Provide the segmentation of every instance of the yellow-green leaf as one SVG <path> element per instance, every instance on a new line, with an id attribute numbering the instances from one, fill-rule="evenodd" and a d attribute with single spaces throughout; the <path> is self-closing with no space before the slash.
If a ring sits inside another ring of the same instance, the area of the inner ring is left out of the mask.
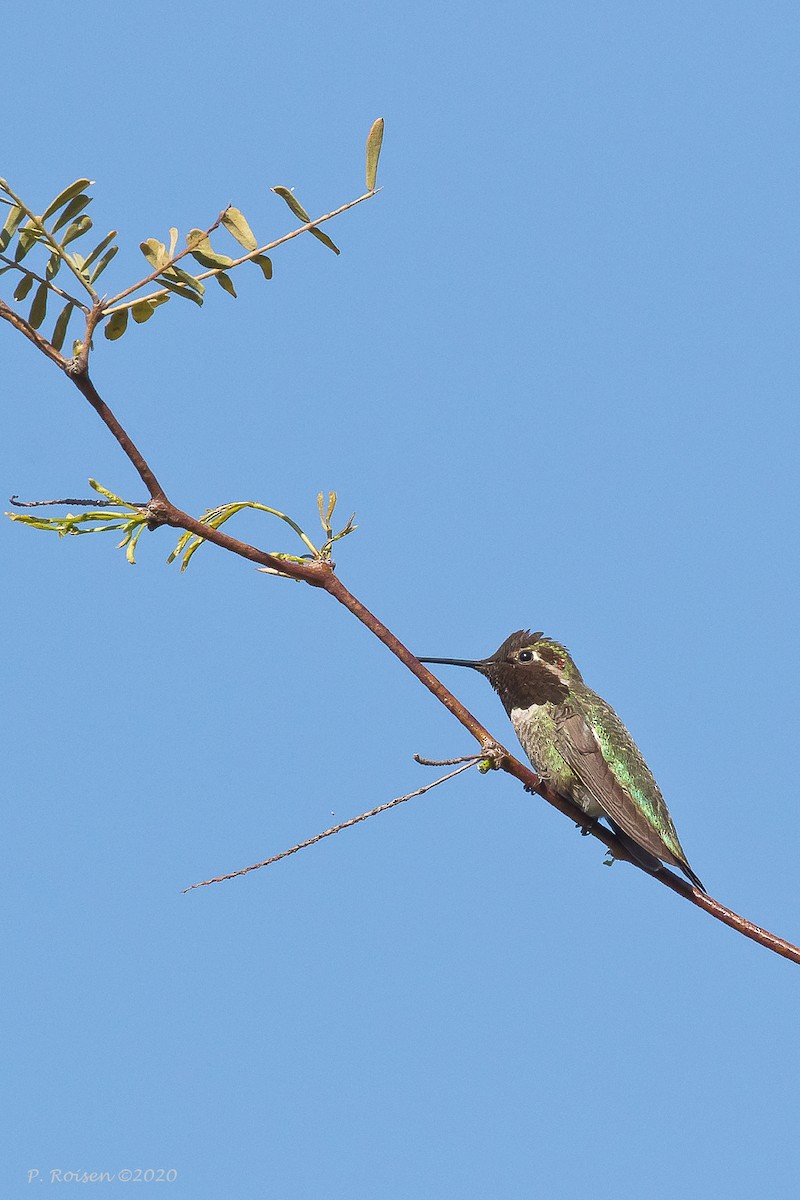
<path id="1" fill-rule="evenodd" d="M 14 257 L 17 263 L 21 261 L 38 241 L 38 232 L 36 228 L 32 226 L 30 220 L 19 230 L 18 238 L 18 242 Z"/>
<path id="2" fill-rule="evenodd" d="M 50 257 L 46 266 L 45 276 L 48 281 L 55 277 L 60 268 L 62 259 L 59 253 L 54 252 Z"/>
<path id="3" fill-rule="evenodd" d="M 251 261 L 257 265 L 261 270 L 266 280 L 272 279 L 273 273 L 273 267 L 271 259 L 265 255 L 256 255 Z"/>
<path id="4" fill-rule="evenodd" d="M 294 214 L 305 224 L 311 222 L 311 217 L 289 189 L 282 186 L 272 187 L 272 191 L 283 199 Z M 316 238 L 338 255 L 340 251 L 329 237 L 319 229 L 313 228 L 308 231 Z"/>
<path id="5" fill-rule="evenodd" d="M 384 131 L 384 118 L 379 118 L 371 125 L 366 144 L 366 186 L 368 191 L 373 191 L 376 185 L 377 173 Z"/>
<path id="6" fill-rule="evenodd" d="M 177 245 L 179 234 L 177 227 L 171 227 L 169 231 L 170 235 L 170 240 L 168 253 L 170 258 L 174 256 Z"/>
<path id="7" fill-rule="evenodd" d="M 202 297 L 195 291 L 182 284 L 175 283 L 163 275 L 159 279 L 159 283 L 165 288 L 171 292 L 190 300 L 201 307 L 203 303 Z"/>
<path id="8" fill-rule="evenodd" d="M 214 277 L 222 288 L 230 295 L 234 298 L 238 298 L 232 281 L 228 275 L 223 272 L 219 272 Z"/>
<path id="9" fill-rule="evenodd" d="M 168 259 L 165 245 L 154 238 L 148 238 L 140 244 L 140 249 L 147 260 L 154 269 L 159 269 L 164 266 Z"/>
<path id="10" fill-rule="evenodd" d="M 30 291 L 34 281 L 33 276 L 25 274 L 20 280 L 15 289 L 13 294 L 15 300 L 19 301 L 24 300 Z"/>
<path id="11" fill-rule="evenodd" d="M 119 246 L 112 246 L 99 261 L 89 277 L 89 282 L 93 283 L 107 267 L 118 251 Z"/>
<path id="12" fill-rule="evenodd" d="M 89 478 L 88 482 L 92 489 L 102 495 L 107 499 L 115 503 L 124 504 L 124 500 L 106 488 L 93 478 Z"/>
<path id="13" fill-rule="evenodd" d="M 69 321 L 73 311 L 74 306 L 71 304 L 67 304 L 60 314 L 56 322 L 51 340 L 51 344 L 55 349 L 60 351 L 63 345 L 65 338 Z"/>
<path id="14" fill-rule="evenodd" d="M 209 268 L 228 267 L 235 261 L 229 256 L 216 252 L 213 248 L 207 235 L 201 230 L 193 229 L 187 236 L 187 244 L 191 249 L 191 254 L 200 264 Z"/>
<path id="15" fill-rule="evenodd" d="M 139 539 L 146 527 L 146 523 L 137 523 L 138 526 L 133 533 L 133 527 L 127 538 L 119 546 L 125 545 L 127 561 L 132 565 L 135 565 L 135 550 Z"/>
<path id="16" fill-rule="evenodd" d="M 150 318 L 155 310 L 151 301 L 145 300 L 141 300 L 132 305 L 131 312 L 134 321 L 138 324 L 143 324 Z"/>
<path id="17" fill-rule="evenodd" d="M 171 266 L 164 274 L 163 278 L 170 278 L 173 282 L 182 284 L 194 290 L 201 296 L 205 290 L 205 285 L 189 273 L 176 266 Z"/>
<path id="18" fill-rule="evenodd" d="M 84 268 L 88 268 L 106 248 L 117 234 L 117 230 L 111 230 L 101 241 L 88 256 L 83 264 Z"/>
<path id="19" fill-rule="evenodd" d="M 67 229 L 61 244 L 65 246 L 74 240 L 86 233 L 92 227 L 93 223 L 88 216 L 81 216 L 72 224 Z"/>
<path id="20" fill-rule="evenodd" d="M 221 219 L 224 226 L 231 234 L 246 250 L 251 251 L 257 249 L 258 243 L 243 214 L 235 207 L 229 206 L 225 211 Z"/>
<path id="21" fill-rule="evenodd" d="M 309 215 L 296 198 L 291 190 L 283 186 L 279 185 L 272 188 L 273 192 L 284 200 L 292 212 L 304 223 L 308 223 L 311 219 Z"/>
<path id="22" fill-rule="evenodd" d="M 54 234 L 63 227 L 76 218 L 91 201 L 91 197 L 83 193 L 81 193 L 70 201 L 53 226 L 51 232 Z"/>
<path id="23" fill-rule="evenodd" d="M 46 283 L 41 283 L 37 289 L 31 307 L 28 319 L 29 324 L 36 330 L 40 327 L 46 315 L 46 308 L 49 289 Z"/>
<path id="24" fill-rule="evenodd" d="M 128 309 L 119 309 L 111 314 L 109 319 L 104 326 L 104 333 L 106 338 L 112 341 L 121 338 L 127 328 L 128 318 Z"/>
<path id="25" fill-rule="evenodd" d="M 24 216 L 24 210 L 20 207 L 14 204 L 11 208 L 2 229 L 0 233 L 0 252 L 4 252 L 10 242 L 18 227 L 21 223 Z"/>
<path id="26" fill-rule="evenodd" d="M 42 218 L 43 221 L 50 217 L 60 208 L 85 188 L 92 185 L 93 181 L 86 179 L 79 179 L 63 190 L 51 203 L 45 211 Z"/>
<path id="27" fill-rule="evenodd" d="M 311 228 L 308 232 L 316 238 L 336 254 L 340 254 L 340 250 L 335 244 L 329 236 L 317 228 Z"/>
<path id="28" fill-rule="evenodd" d="M 142 324 L 150 318 L 157 307 L 168 302 L 169 298 L 169 294 L 163 294 L 138 301 L 131 306 L 131 311 L 134 321 L 139 324 Z"/>

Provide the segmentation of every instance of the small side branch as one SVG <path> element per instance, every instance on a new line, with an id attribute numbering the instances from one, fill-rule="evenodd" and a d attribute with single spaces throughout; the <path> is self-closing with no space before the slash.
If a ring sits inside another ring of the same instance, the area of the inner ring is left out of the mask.
<path id="1" fill-rule="evenodd" d="M 20 501 L 18 495 L 13 495 L 8 499 L 11 505 L 18 508 L 32 508 L 46 506 L 62 506 L 98 508 L 115 506 L 118 501 L 109 499 L 89 498 L 67 498 L 24 502 Z M 143 509 L 147 507 L 148 501 L 142 502 L 129 502 L 134 506 Z"/>
<path id="2" fill-rule="evenodd" d="M 322 832 L 313 837 L 267 859 L 227 874 L 196 883 L 183 890 L 183 894 L 194 889 L 229 880 L 273 864 L 289 856 L 313 845 L 326 838 L 419 796 L 446 782 L 475 765 L 475 758 L 470 762 L 411 793 L 396 798 Z"/>

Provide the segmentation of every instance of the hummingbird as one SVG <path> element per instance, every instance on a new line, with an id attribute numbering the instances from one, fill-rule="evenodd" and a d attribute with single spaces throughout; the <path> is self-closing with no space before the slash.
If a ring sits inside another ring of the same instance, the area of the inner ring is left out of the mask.
<path id="1" fill-rule="evenodd" d="M 536 631 L 522 630 L 512 633 L 492 656 L 479 660 L 420 658 L 423 663 L 468 667 L 484 675 L 500 697 L 526 755 L 542 777 L 557 793 L 575 803 L 592 821 L 604 816 L 637 863 L 656 875 L 664 862 L 680 869 L 699 890 L 706 890 L 689 864 L 658 784 L 634 741 L 614 709 L 587 685 L 566 647 Z"/>

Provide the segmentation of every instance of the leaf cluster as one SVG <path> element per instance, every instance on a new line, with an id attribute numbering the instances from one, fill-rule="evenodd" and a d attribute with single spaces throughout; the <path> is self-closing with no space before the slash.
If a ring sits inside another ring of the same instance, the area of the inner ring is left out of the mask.
<path id="1" fill-rule="evenodd" d="M 152 520 L 146 505 L 137 505 L 125 500 L 90 478 L 90 487 L 107 499 L 108 504 L 119 506 L 116 510 L 106 506 L 77 514 L 70 512 L 60 517 L 42 517 L 29 514 L 6 513 L 11 520 L 35 529 L 57 533 L 60 537 L 122 530 L 124 535 L 117 548 L 125 549 L 128 562 L 135 566 L 135 552 L 139 537 Z M 318 493 L 317 502 L 320 520 L 325 538 L 318 548 L 297 522 L 286 514 L 272 507 L 253 501 L 233 502 L 205 511 L 200 520 L 212 529 L 218 529 L 233 516 L 246 509 L 264 512 L 278 518 L 290 527 L 307 548 L 307 553 L 296 555 L 284 552 L 270 552 L 277 560 L 295 562 L 312 561 L 330 563 L 333 544 L 356 530 L 354 513 L 340 530 L 334 531 L 332 521 L 337 502 L 336 492 L 329 492 L 326 501 L 323 493 Z M 185 532 L 166 561 L 171 563 L 181 556 L 181 572 L 185 571 L 191 559 L 206 539 L 191 532 Z"/>
<path id="2" fill-rule="evenodd" d="M 21 306 L 33 292 L 26 320 L 32 330 L 39 330 L 46 320 L 49 303 L 54 299 L 62 303 L 48 341 L 55 350 L 61 351 L 70 321 L 76 309 L 86 313 L 97 298 L 95 283 L 111 262 L 119 249 L 114 241 L 118 231 L 111 230 L 88 252 L 79 252 L 75 246 L 91 232 L 94 223 L 85 211 L 92 199 L 87 190 L 93 182 L 82 177 L 60 191 L 41 215 L 37 215 L 13 190 L 5 179 L 0 179 L 0 206 L 5 206 L 5 217 L 0 234 L 0 276 L 12 272 L 19 276 L 12 297 Z M 34 248 L 39 248 L 43 267 L 37 271 L 24 261 Z M 68 282 L 69 292 L 55 281 L 61 270 L 72 277 Z M 77 290 L 82 298 L 72 294 Z"/>
<path id="3" fill-rule="evenodd" d="M 135 565 L 135 552 L 137 541 L 148 524 L 148 515 L 145 507 L 131 504 L 107 489 L 91 478 L 88 483 L 97 492 L 104 496 L 112 504 L 119 505 L 119 512 L 107 507 L 78 514 L 68 513 L 63 517 L 40 517 L 29 514 L 6 513 L 10 519 L 33 528 L 57 533 L 59 537 L 124 530 L 124 535 L 117 548 L 125 548 L 128 562 Z"/>

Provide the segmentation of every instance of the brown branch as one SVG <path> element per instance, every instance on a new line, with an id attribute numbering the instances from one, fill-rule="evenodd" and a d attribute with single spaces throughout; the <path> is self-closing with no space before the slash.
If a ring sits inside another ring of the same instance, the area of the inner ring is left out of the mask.
<path id="1" fill-rule="evenodd" d="M 64 362 L 63 368 L 67 374 L 110 431 L 134 467 L 148 491 L 153 501 L 166 501 L 165 493 L 156 476 L 141 453 L 108 406 L 103 401 L 85 370 L 76 372 L 73 364 Z M 88 337 L 83 348 L 88 353 L 89 339 Z"/>
<path id="2" fill-rule="evenodd" d="M 479 743 L 483 755 L 492 758 L 498 767 L 515 777 L 580 826 L 586 828 L 586 816 L 581 810 L 550 789 L 535 772 L 511 755 L 375 615 L 368 610 L 338 579 L 330 563 L 318 561 L 302 563 L 279 559 L 208 526 L 171 504 L 153 471 L 93 385 L 86 369 L 87 343 L 78 361 L 68 362 L 20 316 L 0 300 L 0 317 L 9 321 L 68 375 L 103 421 L 137 471 L 152 498 L 147 507 L 153 529 L 162 524 L 192 532 L 223 549 L 328 592 L 374 634 L 448 710 Z M 800 964 L 800 948 L 745 919 L 663 867 L 654 878 L 731 928 L 793 962 Z M 613 832 L 595 823 L 587 831 L 604 843 L 616 858 L 627 860 L 639 867 Z M 100 319 L 99 305 L 95 306 L 86 322 Z M 296 230 L 292 237 L 306 230 Z"/>
<path id="3" fill-rule="evenodd" d="M 475 756 L 471 756 L 473 760 L 452 772 L 408 794 L 396 798 L 326 830 L 263 861 L 221 876 L 201 881 L 182 890 L 184 894 L 194 889 L 229 880 L 275 863 L 328 837 L 399 805 L 411 799 L 422 795 L 475 765 L 477 760 Z"/>
<path id="4" fill-rule="evenodd" d="M 0 318 L 8 321 L 42 352 L 62 369 L 66 371 L 67 361 L 52 345 L 19 314 L 0 299 Z"/>

